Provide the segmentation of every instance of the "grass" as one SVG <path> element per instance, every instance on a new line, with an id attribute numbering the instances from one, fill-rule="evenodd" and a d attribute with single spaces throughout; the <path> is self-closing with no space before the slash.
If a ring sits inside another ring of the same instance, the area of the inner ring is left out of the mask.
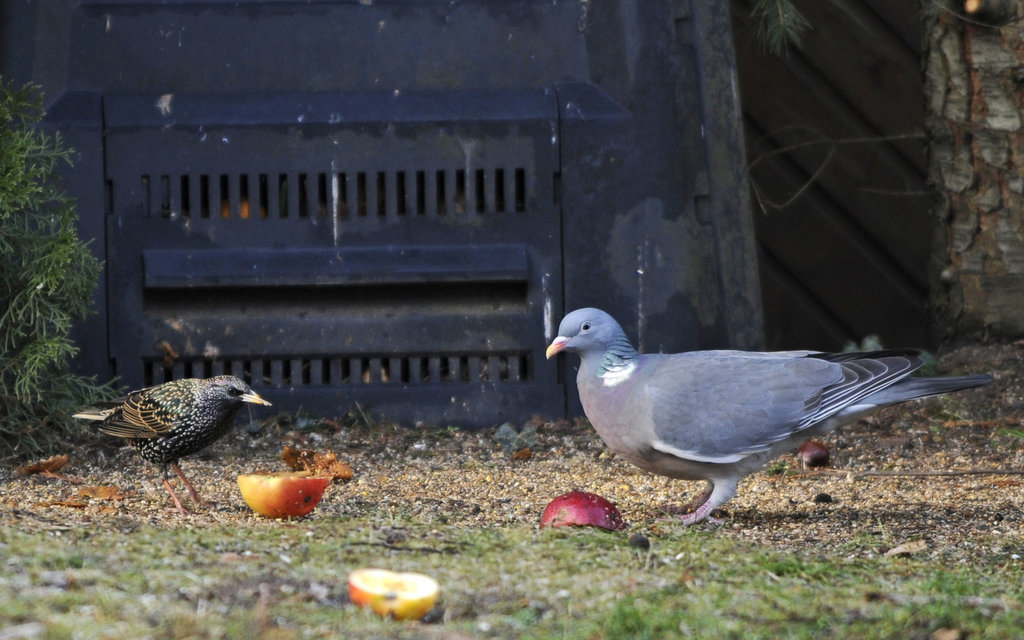
<path id="1" fill-rule="evenodd" d="M 217 507 L 186 518 L 171 511 L 153 470 L 129 451 L 86 448 L 93 456 L 68 472 L 124 488 L 130 496 L 116 506 L 92 500 L 81 510 L 46 505 L 75 498 L 75 488 L 65 482 L 18 479 L 0 468 L 0 639 L 237 638 L 248 640 L 419 638 L 435 639 L 588 640 L 687 638 L 1010 639 L 1024 637 L 1024 537 L 1019 506 L 1020 482 L 1016 476 L 924 478 L 809 476 L 798 472 L 795 457 L 784 457 L 745 481 L 721 528 L 685 528 L 659 510 L 680 503 L 698 487 L 654 478 L 604 454 L 604 447 L 586 426 L 543 425 L 531 459 L 513 461 L 488 434 L 450 430 L 409 430 L 376 425 L 357 415 L 359 423 L 317 430 L 302 421 L 227 438 L 205 459 L 189 459 L 186 470 Z M 942 402 L 893 412 L 882 422 L 849 426 L 832 444 L 839 465 L 854 470 L 890 467 L 912 454 L 915 468 L 1021 467 L 1017 413 L 980 413 L 1005 405 L 996 395 L 951 408 Z M 309 518 L 291 523 L 252 517 L 231 485 L 236 474 L 277 463 L 283 439 L 294 431 L 315 447 L 338 452 L 357 470 L 352 482 L 337 486 Z M 421 624 L 390 621 L 348 603 L 347 576 L 355 568 L 372 566 L 430 574 L 442 585 L 439 605 Z M 573 487 L 598 492 L 617 502 L 632 527 L 615 533 L 591 529 L 537 530 L 535 523 L 548 499 Z M 886 556 L 886 551 L 921 539 L 926 549 L 908 556 Z M 650 548 L 629 543 L 635 533 L 648 537 Z M 835 502 L 812 503 L 818 492 L 827 492 Z M 885 443 L 899 435 L 911 445 Z"/>
<path id="2" fill-rule="evenodd" d="M 704 530 L 688 530 L 673 524 L 659 528 L 649 551 L 628 544 L 628 535 L 589 529 L 543 530 L 522 526 L 475 528 L 419 523 L 382 512 L 366 518 L 263 522 L 244 530 L 223 526 L 165 529 L 148 525 L 121 531 L 73 530 L 31 533 L 0 526 L 0 629 L 30 623 L 41 638 L 299 638 L 470 637 L 600 639 L 625 638 L 931 638 L 940 629 L 953 629 L 970 638 L 1018 638 L 1024 628 L 1024 567 L 1007 552 L 979 553 L 974 563 L 952 567 L 940 556 L 925 558 L 830 554 L 802 555 L 760 548 Z M 442 584 L 442 604 L 428 623 L 401 623 L 383 619 L 347 603 L 347 572 L 362 565 L 427 572 Z"/>

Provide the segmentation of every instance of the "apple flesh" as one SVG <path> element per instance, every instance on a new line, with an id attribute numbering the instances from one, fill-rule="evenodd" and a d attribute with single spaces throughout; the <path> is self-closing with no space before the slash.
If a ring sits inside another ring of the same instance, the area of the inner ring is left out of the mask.
<path id="1" fill-rule="evenodd" d="M 315 476 L 307 472 L 283 472 L 274 474 L 247 474 L 238 476 L 238 485 L 243 498 L 250 508 L 257 513 L 269 518 L 295 518 L 305 516 L 317 506 L 332 478 L 325 476 Z"/>
<path id="2" fill-rule="evenodd" d="M 419 620 L 433 607 L 439 592 L 438 583 L 431 577 L 417 573 L 402 573 L 381 569 L 366 568 L 353 571 L 348 578 L 350 601 L 357 605 L 370 608 L 379 615 L 400 620 Z"/>
<path id="3" fill-rule="evenodd" d="M 618 530 L 627 527 L 620 513 L 614 504 L 599 495 L 577 490 L 573 490 L 554 499 L 548 504 L 543 513 L 540 524 L 541 528 L 549 526 L 556 527 L 576 525 L 577 526 L 594 526 L 610 530 Z"/>

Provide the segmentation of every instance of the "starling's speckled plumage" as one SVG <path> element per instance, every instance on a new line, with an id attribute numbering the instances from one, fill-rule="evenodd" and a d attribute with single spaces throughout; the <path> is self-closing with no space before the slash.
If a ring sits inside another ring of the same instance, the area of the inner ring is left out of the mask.
<path id="1" fill-rule="evenodd" d="M 90 408 L 74 416 L 81 419 L 100 421 L 98 429 L 105 433 L 127 439 L 139 452 L 143 458 L 161 466 L 163 473 L 163 483 L 180 511 L 184 509 L 166 478 L 168 468 L 173 469 L 181 478 L 196 501 L 205 504 L 177 465 L 178 459 L 203 449 L 224 435 L 230 428 L 244 402 L 271 405 L 252 390 L 241 380 L 233 376 L 220 376 L 206 379 L 182 379 L 139 390 L 97 408 Z"/>

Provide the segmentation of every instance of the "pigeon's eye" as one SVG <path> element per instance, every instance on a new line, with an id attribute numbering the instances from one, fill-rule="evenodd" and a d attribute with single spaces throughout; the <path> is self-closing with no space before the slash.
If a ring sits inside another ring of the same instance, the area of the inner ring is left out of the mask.
<path id="1" fill-rule="evenodd" d="M 581 327 L 581 331 L 585 332 L 590 330 L 591 326 L 591 322 L 587 321 L 583 323 Z"/>

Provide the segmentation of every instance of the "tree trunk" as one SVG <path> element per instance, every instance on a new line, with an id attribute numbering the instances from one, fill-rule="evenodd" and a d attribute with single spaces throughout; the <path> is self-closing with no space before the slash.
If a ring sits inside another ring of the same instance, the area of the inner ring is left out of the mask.
<path id="1" fill-rule="evenodd" d="M 940 194 L 935 211 L 942 221 L 942 236 L 936 240 L 933 297 L 939 339 L 1007 337 L 1024 335 L 1024 98 L 1020 85 L 1024 78 L 1024 42 L 1017 22 L 999 26 L 1021 14 L 1021 0 L 954 0 L 946 6 L 929 0 L 922 3 L 925 14 L 925 80 L 927 123 L 931 141 L 928 176 Z"/>

